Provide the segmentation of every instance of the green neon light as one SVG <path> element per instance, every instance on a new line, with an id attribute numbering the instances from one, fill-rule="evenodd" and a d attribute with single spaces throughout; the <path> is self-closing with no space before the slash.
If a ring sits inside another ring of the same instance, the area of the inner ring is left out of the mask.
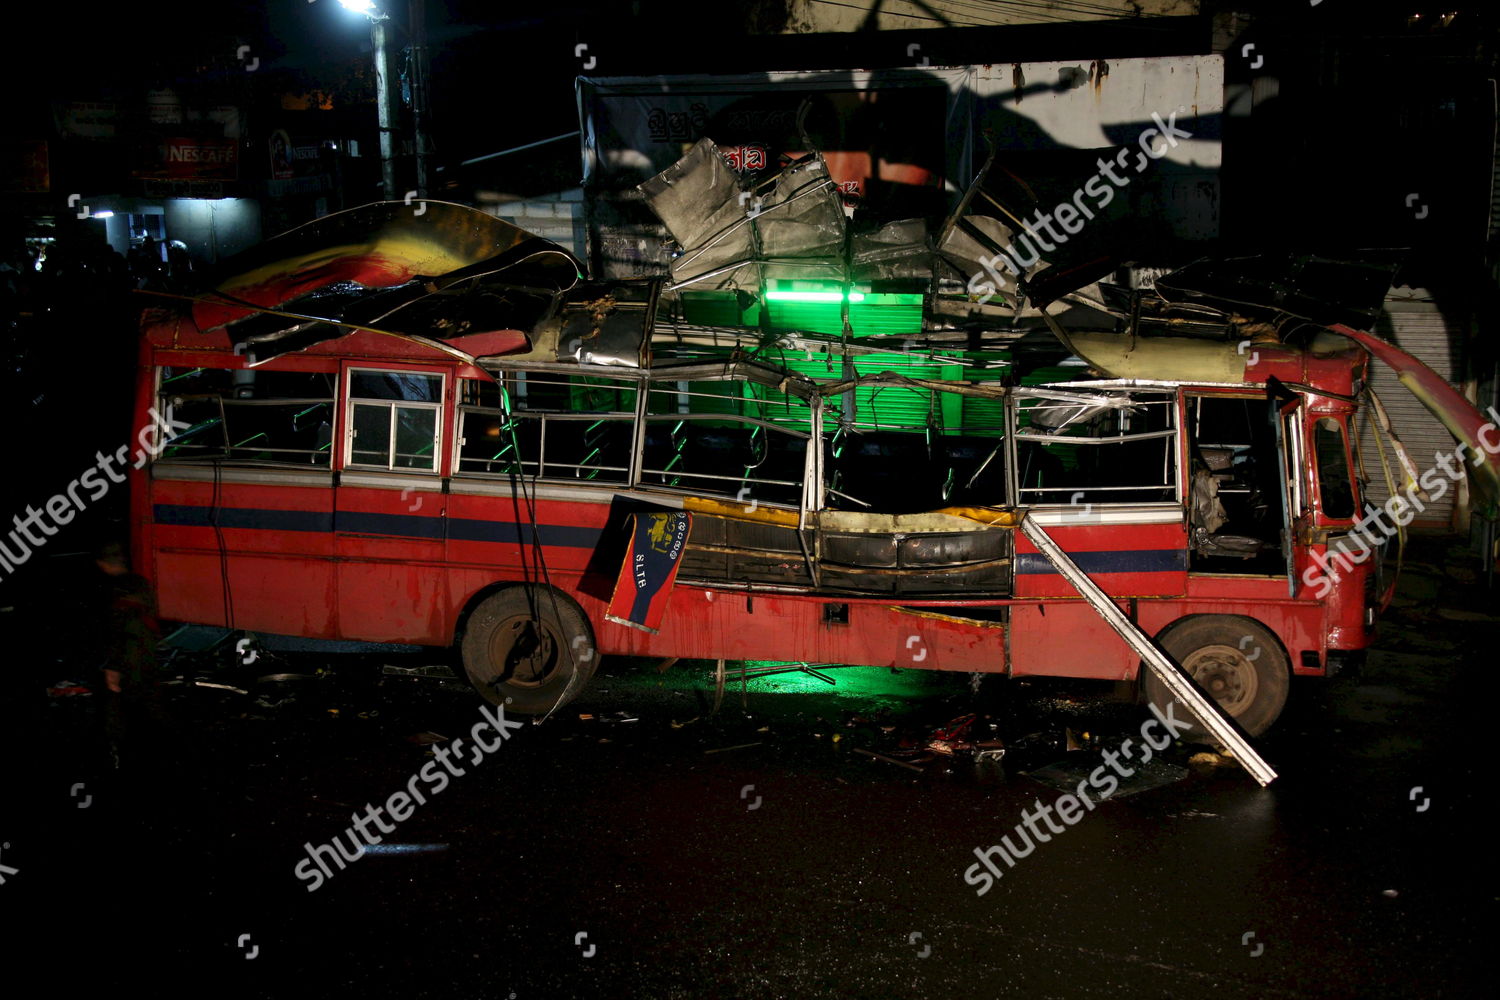
<path id="1" fill-rule="evenodd" d="M 790 301 L 835 303 L 843 300 L 843 294 L 839 292 L 783 291 L 769 291 L 765 293 L 766 300 L 779 301 Z M 866 294 L 859 292 L 850 292 L 848 296 L 848 302 L 862 302 Z"/>

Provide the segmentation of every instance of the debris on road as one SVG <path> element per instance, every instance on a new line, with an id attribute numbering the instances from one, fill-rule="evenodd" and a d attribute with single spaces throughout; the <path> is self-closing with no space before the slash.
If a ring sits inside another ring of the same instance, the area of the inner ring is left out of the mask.
<path id="1" fill-rule="evenodd" d="M 710 754 L 747 748 L 761 745 L 760 741 L 751 743 L 743 744 L 732 746 L 705 750 L 704 754 Z"/>
<path id="2" fill-rule="evenodd" d="M 977 719 L 976 713 L 969 713 L 954 719 L 934 731 L 926 744 L 926 749 L 948 756 L 953 756 L 956 751 L 967 751 L 973 749 L 973 744 L 965 738 Z"/>
<path id="3" fill-rule="evenodd" d="M 248 695 L 248 690 L 232 685 L 201 680 L 194 680 L 193 686 L 204 688 L 230 691 L 242 695 Z"/>
<path id="4" fill-rule="evenodd" d="M 451 667 L 440 664 L 406 667 L 387 664 L 382 666 L 382 674 L 386 675 L 416 677 L 443 680 L 459 680 Z"/>
<path id="5" fill-rule="evenodd" d="M 1005 746 L 999 741 L 986 741 L 976 745 L 975 757 L 977 762 L 998 762 L 1003 759 L 1006 752 Z"/>
<path id="6" fill-rule="evenodd" d="M 855 752 L 871 757 L 923 774 L 923 768 L 911 763 L 899 760 L 893 757 L 863 748 L 855 748 Z"/>
<path id="7" fill-rule="evenodd" d="M 1229 768 L 1238 766 L 1238 762 L 1230 752 L 1216 752 L 1206 751 L 1193 754 L 1188 760 L 1189 765 L 1212 768 Z"/>

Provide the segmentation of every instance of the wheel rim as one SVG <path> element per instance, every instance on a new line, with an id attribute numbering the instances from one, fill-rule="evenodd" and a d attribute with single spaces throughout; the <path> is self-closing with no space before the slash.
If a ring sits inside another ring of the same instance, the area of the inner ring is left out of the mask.
<path id="1" fill-rule="evenodd" d="M 555 676 L 561 667 L 558 654 L 562 646 L 558 632 L 549 624 L 524 615 L 518 615 L 502 622 L 492 631 L 488 645 L 489 661 L 492 674 L 490 683 L 526 688 L 540 688 Z"/>
<path id="2" fill-rule="evenodd" d="M 1255 700 L 1258 689 L 1258 674 L 1253 662 L 1238 648 L 1222 645 L 1210 645 L 1196 650 L 1187 657 L 1181 666 L 1194 678 L 1195 682 L 1232 716 L 1238 716 Z"/>

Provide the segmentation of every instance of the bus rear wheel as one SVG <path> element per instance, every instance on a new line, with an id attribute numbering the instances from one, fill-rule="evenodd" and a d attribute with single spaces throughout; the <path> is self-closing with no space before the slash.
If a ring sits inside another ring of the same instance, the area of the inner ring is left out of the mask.
<path id="1" fill-rule="evenodd" d="M 594 672 L 598 658 L 591 629 L 584 614 L 571 599 L 547 587 L 517 586 L 501 590 L 484 599 L 468 617 L 460 647 L 462 661 L 469 681 L 488 702 L 505 705 L 511 713 L 527 715 L 542 714 L 571 700 L 584 687 Z"/>
<path id="2" fill-rule="evenodd" d="M 1259 736 L 1272 726 L 1287 702 L 1290 674 L 1288 659 L 1275 635 L 1252 619 L 1233 616 L 1201 615 L 1178 620 L 1157 637 L 1158 645 L 1193 678 L 1200 690 L 1212 698 L 1249 736 Z M 1149 668 L 1143 667 L 1143 688 L 1147 701 L 1163 711 L 1174 699 L 1164 683 Z M 1207 741 L 1212 737 L 1197 721 L 1183 736 L 1190 741 Z M 1192 718 L 1192 713 L 1179 711 L 1176 718 Z"/>

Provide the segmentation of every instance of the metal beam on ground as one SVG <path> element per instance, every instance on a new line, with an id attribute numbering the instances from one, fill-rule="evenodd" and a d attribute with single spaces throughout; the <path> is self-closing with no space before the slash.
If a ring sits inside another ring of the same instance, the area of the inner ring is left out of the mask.
<path id="1" fill-rule="evenodd" d="M 1222 745 L 1229 750 L 1257 782 L 1264 788 L 1278 775 L 1255 751 L 1213 701 L 1202 694 L 1187 674 L 1169 658 L 1127 617 L 1107 594 L 1085 574 L 1028 513 L 1021 521 L 1020 528 L 1024 535 L 1099 614 L 1140 656 L 1147 665 L 1163 682 L 1176 700 L 1185 706 Z"/>

